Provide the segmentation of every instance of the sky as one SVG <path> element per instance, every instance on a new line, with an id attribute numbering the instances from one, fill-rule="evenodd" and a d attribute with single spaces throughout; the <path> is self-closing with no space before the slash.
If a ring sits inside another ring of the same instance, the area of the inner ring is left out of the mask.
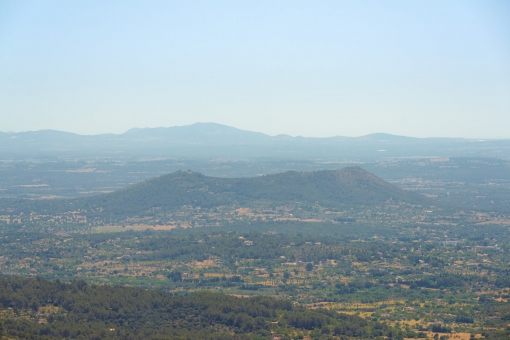
<path id="1" fill-rule="evenodd" d="M 131 128 L 180 126 L 201 122 L 213 122 L 274 135 L 281 134 L 322 137 L 331 136 L 359 136 L 378 132 L 423 137 L 510 138 L 510 1 L 433 0 L 429 1 L 339 1 L 149 1 L 97 1 L 91 0 L 53 1 L 2 0 L 0 4 L 0 132 L 52 129 L 83 134 L 122 133 Z"/>

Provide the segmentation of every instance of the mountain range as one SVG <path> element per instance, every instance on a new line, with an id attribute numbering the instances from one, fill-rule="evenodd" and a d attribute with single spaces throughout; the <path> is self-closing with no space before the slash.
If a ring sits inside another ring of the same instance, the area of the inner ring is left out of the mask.
<path id="1" fill-rule="evenodd" d="M 392 157 L 436 156 L 440 157 L 461 156 L 507 156 L 510 148 L 510 140 L 482 140 L 451 138 L 413 138 L 380 133 L 359 137 L 343 137 L 339 136 L 326 138 L 296 137 L 285 135 L 270 136 L 262 133 L 243 130 L 214 123 L 198 123 L 190 125 L 177 127 L 132 129 L 122 134 L 81 135 L 53 130 L 13 133 L 0 132 L 0 158 L 93 157 L 238 157 L 246 158 L 255 157 L 350 160 L 370 161 Z"/>

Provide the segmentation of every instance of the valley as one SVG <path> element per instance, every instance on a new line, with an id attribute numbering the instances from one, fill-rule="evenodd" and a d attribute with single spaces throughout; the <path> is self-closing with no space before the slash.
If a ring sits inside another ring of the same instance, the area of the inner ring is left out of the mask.
<path id="1" fill-rule="evenodd" d="M 510 317 L 510 274 L 508 270 L 510 243 L 510 219 L 506 209 L 485 202 L 480 208 L 469 205 L 470 195 L 444 195 L 441 182 L 432 178 L 416 180 L 403 176 L 407 167 L 435 167 L 438 162 L 366 164 L 390 178 L 386 181 L 357 166 L 310 172 L 289 171 L 265 176 L 232 178 L 207 176 L 187 170 L 163 175 L 105 194 L 61 199 L 2 199 L 0 209 L 0 272 L 7 277 L 20 277 L 71 283 L 80 280 L 90 285 L 149 289 L 178 297 L 204 291 L 239 298 L 264 297 L 291 302 L 308 310 L 326 311 L 355 317 L 387 327 L 398 338 L 473 338 L 503 339 L 507 337 Z M 337 338 L 349 334 L 332 327 L 289 328 L 287 321 L 271 326 L 272 337 L 315 339 Z M 48 305 L 35 312 L 4 310 L 5 319 L 16 320 L 23 318 L 48 320 Z M 254 338 L 268 336 L 266 327 L 250 334 Z M 445 189 L 454 192 L 458 179 Z M 228 325 L 231 332 L 247 332 Z M 38 191 L 46 186 L 26 187 Z M 483 172 L 492 166 L 486 163 Z"/>
<path id="2" fill-rule="evenodd" d="M 436 333 L 450 337 L 458 333 L 479 334 L 492 338 L 504 337 L 509 310 L 510 276 L 507 267 L 509 262 L 510 230 L 502 231 L 497 227 L 470 226 L 466 228 L 441 229 L 392 227 L 388 228 L 357 226 L 357 231 L 346 225 L 324 228 L 323 223 L 313 225 L 307 232 L 291 221 L 283 225 L 273 224 L 248 227 L 239 224 L 230 230 L 211 227 L 165 231 L 134 231 L 64 235 L 19 232 L 2 235 L 0 265 L 3 274 L 66 281 L 81 279 L 93 284 L 156 289 L 172 295 L 180 295 L 203 290 L 241 297 L 267 296 L 292 301 L 311 309 L 324 308 L 396 327 L 412 337 Z M 272 229 L 264 232 L 254 231 L 265 227 Z"/>

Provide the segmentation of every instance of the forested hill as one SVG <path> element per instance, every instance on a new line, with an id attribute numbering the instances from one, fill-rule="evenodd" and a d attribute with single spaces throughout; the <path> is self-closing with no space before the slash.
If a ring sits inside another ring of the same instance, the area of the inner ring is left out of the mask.
<path id="1" fill-rule="evenodd" d="M 358 167 L 349 167 L 341 170 L 306 172 L 289 171 L 284 173 L 248 178 L 215 178 L 188 171 L 180 171 L 141 182 L 113 193 L 73 200 L 62 201 L 58 200 L 46 202 L 30 202 L 24 209 L 56 211 L 70 211 L 78 209 L 99 212 L 104 216 L 130 216 L 146 214 L 152 211 L 163 212 L 171 212 L 180 209 L 184 206 L 199 207 L 206 209 L 224 206 L 252 207 L 262 203 L 268 206 L 278 206 L 298 203 L 304 207 L 316 205 L 332 209 L 364 206 L 370 207 L 401 202 L 426 206 L 434 203 L 419 194 L 402 190 Z"/>
<path id="2" fill-rule="evenodd" d="M 402 338 L 415 335 L 400 331 L 383 324 L 366 320 L 358 316 L 341 314 L 326 310 L 309 310 L 286 301 L 278 300 L 268 297 L 243 298 L 211 293 L 199 293 L 190 296 L 172 297 L 159 291 L 134 288 L 89 285 L 80 280 L 70 283 L 52 282 L 36 279 L 0 278 L 0 338 L 19 339 L 154 339 L 269 339 L 271 333 L 288 338 L 290 334 L 299 338 L 313 332 L 325 339 L 356 338 L 371 338 L 382 336 Z"/>

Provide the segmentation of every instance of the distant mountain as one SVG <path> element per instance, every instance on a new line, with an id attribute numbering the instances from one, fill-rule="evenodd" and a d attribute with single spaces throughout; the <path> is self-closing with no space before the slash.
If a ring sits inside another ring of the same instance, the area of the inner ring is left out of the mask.
<path id="1" fill-rule="evenodd" d="M 83 209 L 89 212 L 95 211 L 105 217 L 117 219 L 124 217 L 149 215 L 153 212 L 174 212 L 185 207 L 200 207 L 206 209 L 224 206 L 254 207 L 262 204 L 273 207 L 288 205 L 298 202 L 305 207 L 317 205 L 332 209 L 355 207 L 374 207 L 378 205 L 396 204 L 400 202 L 416 205 L 433 205 L 432 201 L 418 194 L 400 189 L 358 167 L 349 167 L 341 170 L 306 172 L 289 171 L 284 173 L 248 178 L 215 178 L 188 171 L 180 171 L 141 182 L 112 193 L 72 200 L 57 200 L 42 202 L 27 202 L 26 211 L 49 212 L 61 212 Z"/>
<path id="2" fill-rule="evenodd" d="M 157 140 L 175 143 L 194 145 L 239 145 L 268 143 L 274 137 L 257 132 L 252 132 L 214 123 L 197 123 L 191 125 L 175 127 L 161 128 L 137 128 L 129 130 L 121 136 L 126 139 L 131 138 L 140 140 L 153 141 Z"/>
<path id="3" fill-rule="evenodd" d="M 0 133 L 0 158 L 104 157 L 239 157 L 246 158 L 255 157 L 350 160 L 371 161 L 393 157 L 438 156 L 442 157 L 459 156 L 486 156 L 509 157 L 510 140 L 487 140 L 483 141 L 453 138 L 414 138 L 380 133 L 359 137 L 336 137 L 324 138 L 294 137 L 285 135 L 271 136 L 261 133 L 237 129 L 232 127 L 213 123 L 198 123 L 190 125 L 177 127 L 132 129 L 122 134 L 106 134 L 86 136 L 51 130 L 15 133 Z"/>

